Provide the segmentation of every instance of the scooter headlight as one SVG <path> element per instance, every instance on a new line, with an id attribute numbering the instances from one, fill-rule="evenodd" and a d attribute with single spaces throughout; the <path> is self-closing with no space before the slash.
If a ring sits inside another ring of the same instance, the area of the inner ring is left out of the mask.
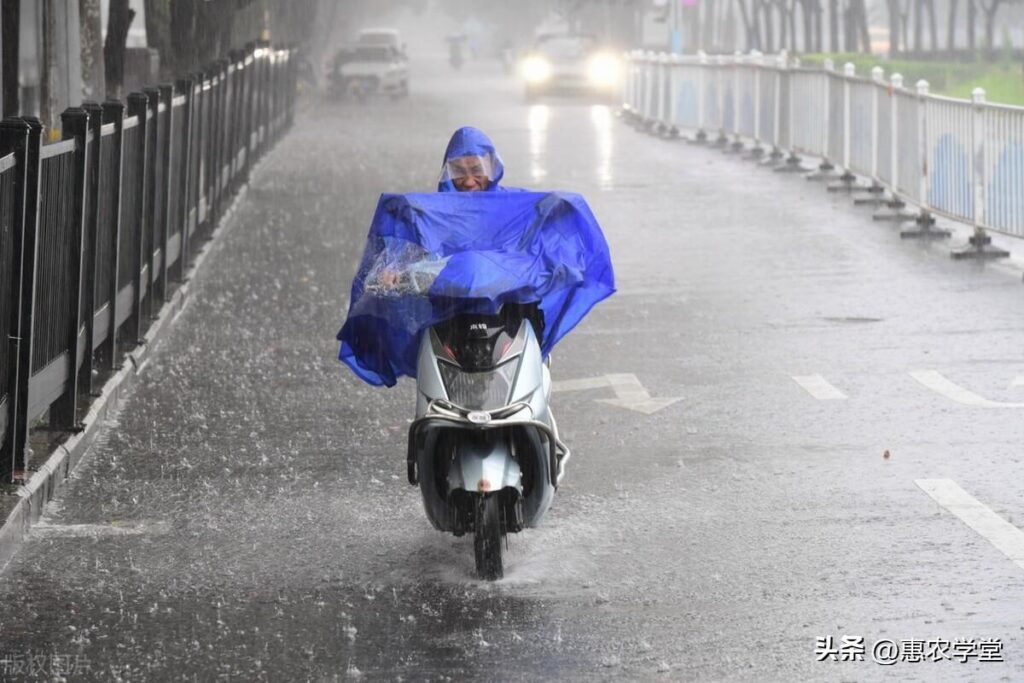
<path id="1" fill-rule="evenodd" d="M 493 410 L 507 405 L 518 365 L 518 359 L 503 364 L 489 371 L 477 372 L 467 372 L 457 367 L 444 362 L 439 363 L 440 372 L 450 401 L 463 408 L 482 410 Z"/>

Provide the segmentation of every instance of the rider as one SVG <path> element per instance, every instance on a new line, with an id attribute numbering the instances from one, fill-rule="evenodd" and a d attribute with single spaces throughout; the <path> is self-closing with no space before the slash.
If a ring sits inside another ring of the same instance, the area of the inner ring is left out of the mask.
<path id="1" fill-rule="evenodd" d="M 507 189 L 499 185 L 504 173 L 503 163 L 492 142 L 487 135 L 477 128 L 467 126 L 460 128 L 452 135 L 445 152 L 438 188 L 439 192 L 501 191 Z"/>

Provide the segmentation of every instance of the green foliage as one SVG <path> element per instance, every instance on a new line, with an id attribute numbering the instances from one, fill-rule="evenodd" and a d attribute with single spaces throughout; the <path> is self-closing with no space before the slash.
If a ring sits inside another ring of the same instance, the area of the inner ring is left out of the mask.
<path id="1" fill-rule="evenodd" d="M 854 63 L 858 76 L 869 76 L 873 66 L 880 66 L 885 70 L 886 80 L 893 72 L 903 75 L 905 87 L 912 89 L 918 80 L 928 80 L 931 93 L 969 99 L 975 87 L 985 88 L 987 101 L 1005 104 L 1024 105 L 1024 65 L 1005 59 L 995 63 L 981 61 L 971 62 L 955 62 L 892 60 L 876 56 L 859 54 L 814 54 L 801 56 L 801 62 L 806 65 L 822 65 L 825 59 L 831 58 L 834 62 L 836 70 L 841 71 L 846 62 Z"/>

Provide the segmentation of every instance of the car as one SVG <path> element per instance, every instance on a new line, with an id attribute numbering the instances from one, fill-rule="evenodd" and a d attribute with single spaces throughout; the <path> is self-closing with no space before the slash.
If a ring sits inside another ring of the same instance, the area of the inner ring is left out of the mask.
<path id="1" fill-rule="evenodd" d="M 533 100 L 543 95 L 554 93 L 597 96 L 603 98 L 611 98 L 618 95 L 622 80 L 623 68 L 622 60 L 615 52 L 602 48 L 598 41 L 591 35 L 566 33 L 562 34 L 546 34 L 538 37 L 533 47 L 520 63 L 520 74 L 525 84 L 526 100 Z"/>
<path id="2" fill-rule="evenodd" d="M 404 46 L 401 42 L 399 33 L 396 29 L 390 28 L 369 28 L 360 30 L 357 36 L 357 44 L 362 45 L 371 45 L 392 47 L 404 52 Z"/>
<path id="3" fill-rule="evenodd" d="M 404 51 L 391 44 L 381 44 L 357 41 L 354 45 L 341 48 L 328 66 L 328 93 L 335 97 L 347 97 L 362 99 L 377 94 L 389 95 L 393 98 L 407 96 L 409 92 L 408 62 Z"/>

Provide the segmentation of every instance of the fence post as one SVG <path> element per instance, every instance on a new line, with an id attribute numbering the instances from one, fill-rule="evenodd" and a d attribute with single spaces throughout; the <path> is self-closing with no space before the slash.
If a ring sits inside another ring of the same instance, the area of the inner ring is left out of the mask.
<path id="1" fill-rule="evenodd" d="M 127 115 L 137 117 L 139 167 L 131 170 L 133 174 L 127 181 L 134 184 L 137 200 L 135 214 L 132 218 L 134 229 L 138 232 L 136 249 L 132 256 L 133 293 L 130 335 L 136 345 L 143 343 L 142 329 L 144 314 L 142 303 L 142 272 L 145 256 L 145 233 L 147 229 L 147 220 L 150 199 L 148 191 L 149 166 L 151 162 L 147 154 L 148 128 L 147 114 L 149 109 L 148 98 L 144 93 L 135 92 L 128 95 Z"/>
<path id="2" fill-rule="evenodd" d="M 157 268 L 155 255 L 158 248 L 162 248 L 162 212 L 157 211 L 166 193 L 162 186 L 166 184 L 157 182 L 159 172 L 163 169 L 164 147 L 162 136 L 165 136 L 159 117 L 159 106 L 162 97 L 159 88 L 145 88 L 143 92 L 146 96 L 150 119 L 146 127 L 152 126 L 153 146 L 146 149 L 152 153 L 147 155 L 146 195 L 148 199 L 144 224 L 144 229 L 149 232 L 148 273 L 146 315 L 151 318 L 155 312 L 154 303 L 158 295 L 163 302 L 166 292 L 160 289 L 162 285 Z M 161 253 L 161 265 L 165 254 Z"/>
<path id="3" fill-rule="evenodd" d="M 679 88 L 681 77 L 680 71 L 683 59 L 678 55 L 672 54 L 662 58 L 667 59 L 666 72 L 666 80 L 668 85 L 667 120 L 663 128 L 663 132 L 670 137 L 674 138 L 679 136 L 678 118 L 679 114 L 678 110 Z"/>
<path id="4" fill-rule="evenodd" d="M 935 219 L 931 212 L 928 197 L 930 170 L 928 158 L 930 150 L 930 134 L 928 126 L 928 107 L 929 85 L 927 81 L 922 79 L 916 82 L 918 134 L 918 151 L 919 157 L 916 161 L 918 173 L 918 201 L 920 209 L 918 215 L 914 220 L 918 227 L 914 229 L 902 231 L 901 238 L 942 238 L 949 237 L 951 233 L 945 230 L 934 230 Z"/>
<path id="5" fill-rule="evenodd" d="M 90 296 L 93 282 L 88 280 L 82 289 L 82 271 L 85 266 L 86 194 L 86 182 L 89 165 L 89 150 L 88 139 L 90 114 L 82 108 L 69 108 L 61 114 L 63 139 L 76 139 L 74 158 L 75 173 L 74 186 L 70 189 L 74 197 L 73 219 L 74 229 L 71 237 L 71 258 L 68 283 L 73 292 L 66 315 L 66 345 L 68 356 L 68 370 L 64 392 L 50 407 L 50 424 L 52 428 L 68 430 L 79 430 L 77 403 L 80 381 L 84 379 L 91 384 L 91 348 L 81 349 L 82 344 L 91 344 L 91 336 L 88 331 L 84 338 L 78 334 L 83 322 L 91 326 L 92 309 L 86 308 L 87 321 L 82 321 L 81 310 L 83 297 Z M 84 355 L 81 371 L 77 367 L 78 355 Z"/>
<path id="6" fill-rule="evenodd" d="M 186 104 L 181 108 L 184 119 L 182 125 L 182 137 L 179 157 L 176 161 L 180 167 L 179 178 L 180 185 L 178 196 L 172 200 L 179 203 L 179 217 L 181 236 L 181 249 L 179 257 L 176 279 L 180 282 L 184 282 L 188 264 L 189 248 L 189 229 L 190 225 L 189 208 L 191 136 L 193 98 L 193 81 L 189 78 L 177 80 L 175 89 L 186 98 Z"/>
<path id="7" fill-rule="evenodd" d="M 762 157 L 764 152 L 761 135 L 761 80 L 764 58 L 761 52 L 755 50 L 750 53 L 750 62 L 752 66 L 753 74 L 753 128 L 754 144 L 749 153 L 749 157 L 756 160 Z"/>
<path id="8" fill-rule="evenodd" d="M 986 94 L 984 89 L 977 87 L 972 92 L 972 146 L 971 169 L 973 192 L 972 198 L 974 233 L 969 239 L 965 247 L 955 250 L 950 254 L 955 258 L 991 259 L 1009 257 L 1009 252 L 992 245 L 991 240 L 985 229 L 987 203 L 988 199 L 986 181 L 988 165 L 988 149 L 985 142 Z"/>
<path id="9" fill-rule="evenodd" d="M 852 102 L 851 94 L 852 82 L 856 75 L 854 63 L 847 62 L 844 66 L 842 85 L 843 91 L 842 109 L 843 113 L 842 140 L 842 163 L 843 173 L 839 176 L 840 185 L 828 188 L 846 191 L 853 191 L 856 180 L 856 176 L 851 172 Z"/>
<path id="10" fill-rule="evenodd" d="M 116 162 L 116 172 L 111 197 L 114 224 L 111 237 L 111 276 L 109 286 L 109 308 L 110 312 L 107 345 L 103 356 L 107 370 L 113 371 L 117 366 L 118 346 L 117 324 L 118 312 L 117 297 L 119 290 L 118 275 L 119 271 L 121 232 L 121 184 L 123 180 L 123 129 L 125 105 L 118 100 L 109 100 L 102 104 L 102 123 L 114 123 L 115 129 L 112 140 Z"/>
<path id="11" fill-rule="evenodd" d="M 902 212 L 906 205 L 899 194 L 899 108 L 900 98 L 897 94 L 903 90 L 903 78 L 901 74 L 895 73 L 890 76 L 890 85 L 888 91 L 890 99 L 890 186 L 891 198 L 885 205 L 890 211 L 886 213 L 877 213 L 872 216 L 874 220 L 901 220 L 905 217 Z"/>
<path id="12" fill-rule="evenodd" d="M 823 123 L 820 155 L 822 160 L 817 170 L 807 176 L 808 180 L 825 180 L 834 176 L 835 168 L 829 158 L 831 118 L 831 99 L 832 77 L 834 70 L 834 63 L 832 59 L 824 59 L 823 66 L 825 73 L 823 93 Z"/>
<path id="13" fill-rule="evenodd" d="M 698 82 L 697 103 L 698 119 L 697 123 L 698 127 L 695 137 L 696 142 L 703 144 L 707 142 L 706 119 L 706 89 L 708 62 L 708 55 L 702 50 L 697 52 L 698 60 Z"/>
<path id="14" fill-rule="evenodd" d="M 719 133 L 718 137 L 715 141 L 714 146 L 721 148 L 725 147 L 728 141 L 726 135 L 725 110 L 724 77 L 726 58 L 722 55 L 718 55 L 716 59 L 717 64 L 716 73 L 716 92 L 718 103 L 718 122 Z"/>
<path id="15" fill-rule="evenodd" d="M 977 87 L 972 92 L 972 146 L 973 152 L 971 157 L 973 193 L 972 203 L 973 211 L 973 223 L 976 230 L 983 228 L 986 220 L 986 208 L 987 197 L 986 174 L 988 166 L 987 149 L 985 142 L 985 115 L 986 93 L 983 88 Z"/>
<path id="16" fill-rule="evenodd" d="M 742 53 L 738 51 L 734 55 L 732 67 L 733 96 L 732 119 L 730 123 L 730 131 L 734 137 L 733 141 L 730 146 L 731 152 L 740 152 L 743 148 L 743 144 L 740 133 L 739 128 L 740 113 L 742 102 L 740 91 L 740 75 L 741 71 L 740 67 L 744 60 Z"/>
<path id="17" fill-rule="evenodd" d="M 8 419 L 0 463 L 0 480 L 11 481 L 24 477 L 28 425 L 27 416 L 28 392 L 32 363 L 32 322 L 36 250 L 39 160 L 41 137 L 41 126 L 33 127 L 23 119 L 8 118 L 0 122 L 0 150 L 14 153 L 16 162 L 14 182 L 15 204 L 12 237 L 11 307 L 10 314 L 9 350 Z"/>
<path id="18" fill-rule="evenodd" d="M 769 155 L 769 159 L 772 164 L 776 164 L 784 156 L 781 150 L 782 110 L 782 89 L 783 79 L 787 77 L 787 66 L 788 61 L 786 51 L 782 50 L 775 60 L 775 75 L 773 93 L 773 112 L 772 150 Z"/>
<path id="19" fill-rule="evenodd" d="M 161 245 L 161 263 L 160 272 L 158 277 L 161 300 L 166 301 L 169 289 L 168 285 L 169 281 L 168 249 L 170 230 L 171 203 L 175 199 L 171 196 L 170 187 L 170 169 L 173 162 L 171 134 L 173 130 L 174 110 L 173 105 L 174 89 L 172 84 L 160 84 L 159 89 L 159 96 L 161 103 L 165 105 L 166 117 L 166 125 L 163 132 L 162 149 L 159 154 L 160 162 L 162 166 L 162 181 L 157 191 L 162 193 L 163 198 L 162 213 L 160 220 L 161 228 L 159 238 Z"/>
<path id="20" fill-rule="evenodd" d="M 97 347 L 97 332 L 95 328 L 95 298 L 96 264 L 98 249 L 98 206 L 104 180 L 101 175 L 100 168 L 101 157 L 100 148 L 102 121 L 102 108 L 97 102 L 87 101 L 82 103 L 81 108 L 88 114 L 87 123 L 88 132 L 84 145 L 89 150 L 84 187 L 83 265 L 86 287 L 81 293 L 86 313 L 85 319 L 79 323 L 85 325 L 86 348 L 82 366 L 80 382 L 84 382 L 83 392 L 90 396 L 94 395 L 93 372 L 95 365 L 94 351 Z"/>

